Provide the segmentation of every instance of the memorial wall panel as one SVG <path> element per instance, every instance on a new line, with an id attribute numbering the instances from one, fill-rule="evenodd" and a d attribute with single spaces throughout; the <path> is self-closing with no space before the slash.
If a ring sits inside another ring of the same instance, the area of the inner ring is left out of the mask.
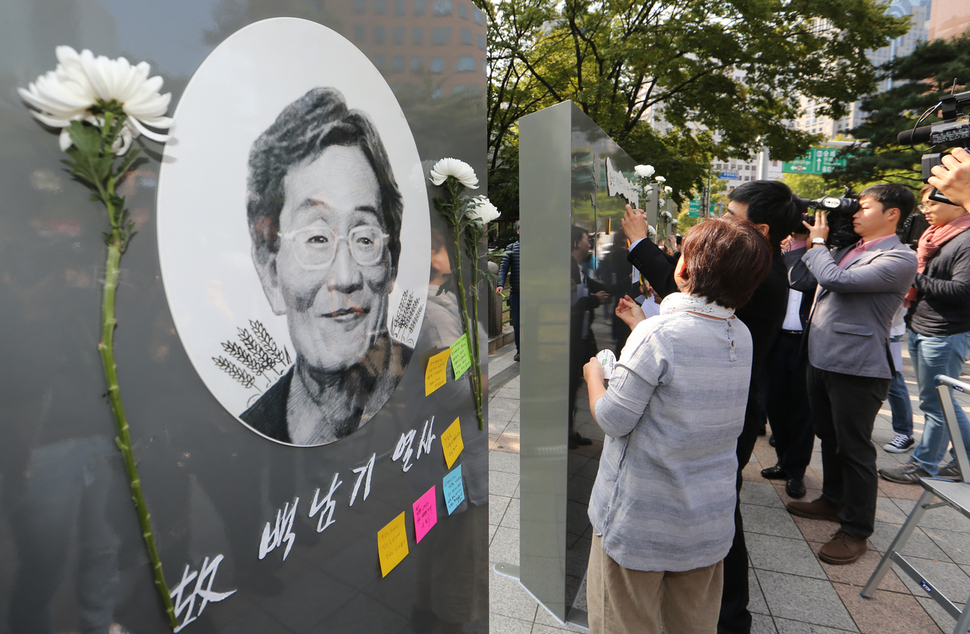
<path id="1" fill-rule="evenodd" d="M 398 632 L 450 623 L 487 632 L 487 433 L 480 428 L 467 370 L 436 362 L 462 333 L 453 287 L 431 283 L 439 269 L 430 256 L 450 229 L 431 204 L 444 191 L 428 182 L 429 168 L 441 157 L 457 157 L 474 167 L 485 193 L 485 16 L 468 0 L 340 0 L 335 2 L 44 0 L 9 0 L 0 21 L 0 191 L 0 325 L 0 416 L 5 434 L 0 447 L 0 632 L 162 632 L 172 630 L 156 588 L 108 400 L 101 358 L 103 284 L 112 275 L 103 234 L 109 229 L 104 205 L 64 169 L 56 131 L 35 119 L 17 91 L 56 67 L 56 46 L 149 64 L 171 98 L 166 144 L 139 135 L 132 143 L 141 153 L 117 187 L 129 210 L 133 233 L 121 258 L 113 346 L 134 456 L 178 625 L 184 632 Z"/>

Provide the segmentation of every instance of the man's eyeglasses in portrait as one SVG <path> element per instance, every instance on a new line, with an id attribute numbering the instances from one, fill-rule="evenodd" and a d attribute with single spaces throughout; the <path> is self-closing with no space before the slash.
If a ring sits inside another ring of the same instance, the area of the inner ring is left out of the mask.
<path id="1" fill-rule="evenodd" d="M 378 264 L 383 256 L 384 247 L 388 234 L 383 233 L 380 227 L 371 225 L 361 225 L 354 228 L 346 235 L 337 235 L 332 228 L 323 224 L 315 224 L 293 231 L 280 233 L 281 238 L 292 242 L 296 259 L 305 269 L 317 269 L 329 267 L 334 261 L 340 241 L 346 240 L 352 258 L 359 266 L 372 266 Z"/>

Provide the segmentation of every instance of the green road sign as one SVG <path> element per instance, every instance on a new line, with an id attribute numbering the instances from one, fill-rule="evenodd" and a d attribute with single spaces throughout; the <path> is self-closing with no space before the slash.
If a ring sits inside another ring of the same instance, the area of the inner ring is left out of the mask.
<path id="1" fill-rule="evenodd" d="M 701 200 L 690 200 L 688 208 L 688 217 L 700 217 L 701 213 Z M 717 201 L 710 201 L 708 208 L 708 215 L 710 216 L 716 213 L 718 206 Z"/>
<path id="2" fill-rule="evenodd" d="M 800 158 L 790 162 L 783 162 L 783 173 L 820 174 L 824 174 L 830 172 L 836 167 L 840 167 L 845 166 L 846 162 L 844 158 L 836 158 L 837 153 L 839 152 L 839 148 L 811 148 L 809 155 Z"/>

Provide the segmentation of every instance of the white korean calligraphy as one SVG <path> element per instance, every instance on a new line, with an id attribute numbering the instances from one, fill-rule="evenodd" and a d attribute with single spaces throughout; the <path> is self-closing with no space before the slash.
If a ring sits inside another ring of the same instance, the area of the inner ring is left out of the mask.
<path id="1" fill-rule="evenodd" d="M 292 508 L 288 502 L 282 510 L 278 510 L 276 515 L 275 524 L 271 530 L 271 524 L 267 522 L 262 533 L 259 549 L 259 559 L 262 560 L 268 553 L 286 542 L 286 546 L 282 556 L 283 561 L 288 556 L 295 539 L 295 534 L 292 529 L 299 499 L 297 496 L 293 501 Z"/>
<path id="2" fill-rule="evenodd" d="M 351 496 L 349 505 L 352 507 L 356 499 L 362 480 L 365 484 L 363 500 L 366 500 L 370 493 L 372 476 L 376 457 L 376 453 L 371 456 L 367 463 L 360 467 L 353 469 L 354 473 L 359 474 Z"/>
<path id="3" fill-rule="evenodd" d="M 316 530 L 319 534 L 336 521 L 332 519 L 335 503 L 333 499 L 334 494 L 339 486 L 343 484 L 343 481 L 338 481 L 339 473 L 334 475 L 328 494 L 322 500 L 318 502 L 318 498 L 321 488 L 315 490 L 308 518 L 312 518 L 322 509 Z"/>
<path id="4" fill-rule="evenodd" d="M 176 618 L 181 617 L 183 612 L 185 613 L 183 621 L 173 632 L 179 633 L 185 626 L 194 621 L 201 615 L 208 603 L 221 601 L 235 593 L 236 590 L 225 592 L 214 592 L 212 588 L 219 565 L 225 557 L 220 554 L 210 562 L 209 557 L 205 558 L 200 571 L 190 571 L 190 566 L 186 565 L 181 581 L 170 594 L 174 604 Z M 183 597 L 187 588 L 195 580 L 191 593 L 187 597 Z M 195 610 L 196 599 L 202 599 L 196 612 Z"/>

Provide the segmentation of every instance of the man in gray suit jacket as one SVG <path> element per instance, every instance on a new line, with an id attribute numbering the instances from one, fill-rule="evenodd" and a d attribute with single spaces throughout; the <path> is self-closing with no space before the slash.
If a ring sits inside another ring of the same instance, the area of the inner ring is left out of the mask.
<path id="1" fill-rule="evenodd" d="M 810 231 L 808 251 L 790 270 L 791 288 L 808 291 L 817 280 L 818 287 L 808 329 L 808 389 L 814 429 L 821 442 L 823 469 L 822 497 L 812 502 L 789 502 L 786 507 L 793 515 L 840 522 L 841 527 L 829 542 L 820 549 L 819 558 L 831 564 L 851 564 L 867 551 L 866 539 L 873 533 L 877 494 L 876 447 L 870 442 L 875 418 L 887 395 L 894 369 L 889 346 L 891 320 L 916 276 L 917 256 L 895 236 L 896 226 L 910 214 L 916 202 L 913 193 L 897 184 L 880 184 L 865 189 L 860 195 L 860 209 L 852 216 L 853 228 L 862 240 L 858 244 L 830 252 L 824 245 L 829 233 L 824 213 L 816 213 L 814 226 L 806 224 Z"/>

